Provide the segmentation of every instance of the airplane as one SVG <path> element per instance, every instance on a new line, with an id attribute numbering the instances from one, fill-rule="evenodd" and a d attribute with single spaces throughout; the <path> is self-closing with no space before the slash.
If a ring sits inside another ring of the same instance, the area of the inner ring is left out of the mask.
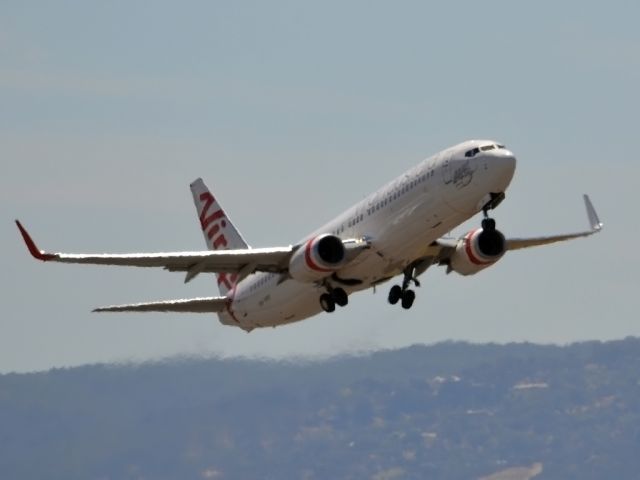
<path id="1" fill-rule="evenodd" d="M 488 214 L 503 201 L 516 167 L 516 156 L 501 143 L 490 140 L 469 140 L 439 152 L 402 174 L 293 245 L 273 248 L 251 248 L 236 228 L 225 211 L 200 178 L 190 185 L 200 224 L 208 250 L 191 252 L 100 254 L 49 253 L 39 249 L 27 231 L 17 219 L 16 224 L 32 256 L 41 261 L 86 264 L 146 267 L 160 267 L 172 272 L 185 272 L 185 284 L 202 273 L 216 273 L 220 296 L 97 307 L 93 312 L 182 312 L 217 313 L 221 324 L 239 327 L 248 332 L 261 327 L 273 327 L 303 320 L 322 312 L 333 312 L 337 307 L 345 307 L 353 293 L 376 287 L 400 275 L 402 280 L 389 288 L 387 300 L 409 310 L 415 302 L 415 292 L 410 286 L 420 287 L 419 278 L 429 267 L 438 265 L 463 276 L 473 275 L 494 264 L 510 251 L 589 236 L 600 231 L 603 226 L 588 196 L 583 195 L 589 226 L 587 230 L 576 233 L 528 238 L 508 238 L 496 228 L 496 222 Z M 481 226 L 456 239 L 446 237 L 447 232 L 481 212 Z"/>

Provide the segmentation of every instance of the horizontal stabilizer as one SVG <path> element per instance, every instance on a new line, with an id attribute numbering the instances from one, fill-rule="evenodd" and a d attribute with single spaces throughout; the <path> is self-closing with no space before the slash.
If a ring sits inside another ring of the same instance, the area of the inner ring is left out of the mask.
<path id="1" fill-rule="evenodd" d="M 95 312 L 180 312 L 185 313 L 189 312 L 198 313 L 215 313 L 224 311 L 228 302 L 228 297 L 202 297 L 200 298 L 172 300 L 112 306 L 100 307 L 93 310 Z"/>

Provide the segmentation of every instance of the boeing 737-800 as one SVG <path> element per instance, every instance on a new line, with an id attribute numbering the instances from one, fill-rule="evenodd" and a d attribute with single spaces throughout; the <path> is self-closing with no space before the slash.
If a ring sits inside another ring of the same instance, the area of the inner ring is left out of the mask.
<path id="1" fill-rule="evenodd" d="M 222 324 L 236 326 L 248 331 L 258 327 L 272 327 L 302 320 L 322 312 L 331 312 L 348 304 L 350 295 L 358 291 L 378 286 L 401 274 L 401 281 L 389 289 L 388 302 L 409 309 L 414 303 L 415 293 L 411 285 L 420 286 L 418 277 L 433 265 L 445 266 L 448 272 L 472 275 L 494 264 L 509 251 L 588 236 L 601 230 L 602 226 L 588 196 L 583 196 L 590 228 L 583 232 L 533 238 L 505 238 L 488 213 L 500 204 L 512 179 L 516 165 L 515 154 L 496 141 L 471 140 L 444 150 L 420 163 L 291 246 L 271 248 L 251 248 L 233 224 L 217 200 L 199 178 L 190 185 L 208 251 L 190 252 L 121 254 L 82 254 L 48 253 L 39 249 L 19 221 L 15 221 L 30 252 L 38 260 L 55 262 L 163 268 L 170 271 L 186 273 L 185 283 L 201 273 L 216 273 L 220 296 L 141 303 L 97 308 L 96 312 L 216 312 Z M 482 224 L 456 240 L 445 238 L 445 234 L 479 212 L 483 212 Z"/>

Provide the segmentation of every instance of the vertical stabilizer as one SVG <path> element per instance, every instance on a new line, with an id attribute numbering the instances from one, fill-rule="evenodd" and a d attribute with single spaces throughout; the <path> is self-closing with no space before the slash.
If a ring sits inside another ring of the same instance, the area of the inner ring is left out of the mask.
<path id="1" fill-rule="evenodd" d="M 240 249 L 245 249 L 250 248 L 224 211 L 218 201 L 211 193 L 204 183 L 201 178 L 197 178 L 190 186 L 196 208 L 207 247 L 211 250 Z M 228 291 L 232 289 L 237 278 L 236 274 L 221 273 L 217 275 L 219 290 L 222 295 L 226 295 Z"/>

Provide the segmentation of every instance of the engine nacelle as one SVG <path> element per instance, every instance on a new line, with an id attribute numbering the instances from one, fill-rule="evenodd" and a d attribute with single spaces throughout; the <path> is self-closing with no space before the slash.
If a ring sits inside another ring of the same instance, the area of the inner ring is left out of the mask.
<path id="1" fill-rule="evenodd" d="M 471 231 L 459 239 L 456 249 L 450 260 L 449 266 L 452 271 L 465 276 L 474 274 L 495 263 L 503 256 L 506 251 L 506 243 L 504 235 L 499 230 L 485 230 L 480 228 Z"/>
<path id="2" fill-rule="evenodd" d="M 289 265 L 289 273 L 292 278 L 301 282 L 312 282 L 325 278 L 342 267 L 346 262 L 345 248 L 341 239 L 336 236 L 329 234 L 324 234 L 314 237 L 306 242 L 292 255 Z"/>

